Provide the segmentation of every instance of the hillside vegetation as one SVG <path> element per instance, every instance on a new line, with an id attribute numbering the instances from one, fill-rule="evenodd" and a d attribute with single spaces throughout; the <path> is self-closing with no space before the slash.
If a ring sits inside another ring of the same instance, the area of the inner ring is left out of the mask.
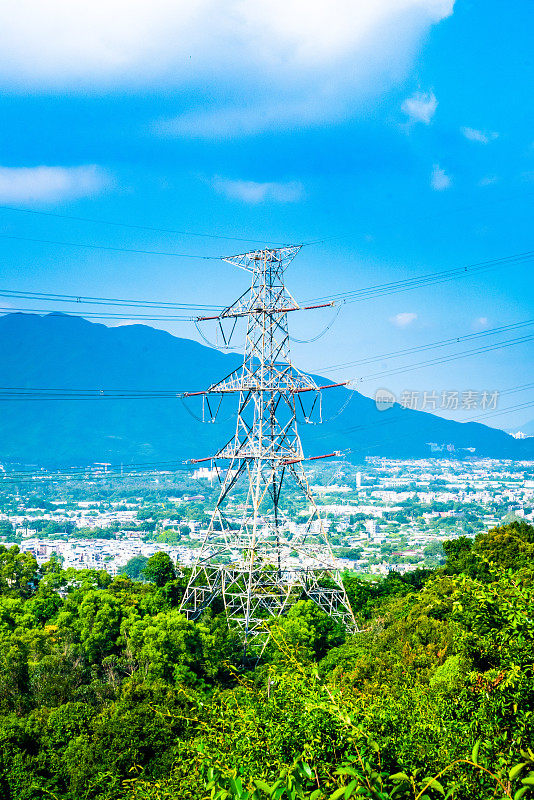
<path id="1" fill-rule="evenodd" d="M 309 601 L 302 600 L 272 628 L 272 638 L 263 659 L 256 669 L 242 670 L 240 644 L 219 613 L 206 614 L 199 623 L 188 622 L 178 611 L 184 581 L 161 556 L 146 567 L 147 582 L 110 577 L 104 572 L 64 572 L 54 559 L 39 570 L 33 556 L 0 546 L 0 797 L 6 800 L 181 800 L 207 798 L 235 800 L 356 798 L 432 800 L 443 796 L 460 800 L 533 797 L 534 651 L 534 527 L 516 522 L 470 539 L 446 542 L 447 563 L 443 568 L 387 577 L 375 584 L 347 575 L 346 586 L 363 632 L 348 636 Z"/>

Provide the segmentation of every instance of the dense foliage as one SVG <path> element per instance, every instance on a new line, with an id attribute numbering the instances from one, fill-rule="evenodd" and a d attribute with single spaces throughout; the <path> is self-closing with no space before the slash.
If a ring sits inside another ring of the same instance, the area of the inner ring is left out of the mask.
<path id="1" fill-rule="evenodd" d="M 55 560 L 39 568 L 31 555 L 0 546 L 0 797 L 9 800 L 119 800 L 307 798 L 313 800 L 359 797 L 429 800 L 444 796 L 461 800 L 529 797 L 534 785 L 532 738 L 534 719 L 533 644 L 534 571 L 532 566 L 534 527 L 515 522 L 471 539 L 453 540 L 445 544 L 446 564 L 438 569 L 395 574 L 374 583 L 348 575 L 345 582 L 362 632 L 348 636 L 310 601 L 302 600 L 272 628 L 272 639 L 256 669 L 242 669 L 240 641 L 216 612 L 193 624 L 178 612 L 184 579 L 161 554 L 142 565 L 144 582 L 123 575 L 112 580 L 105 572 L 63 570 Z"/>

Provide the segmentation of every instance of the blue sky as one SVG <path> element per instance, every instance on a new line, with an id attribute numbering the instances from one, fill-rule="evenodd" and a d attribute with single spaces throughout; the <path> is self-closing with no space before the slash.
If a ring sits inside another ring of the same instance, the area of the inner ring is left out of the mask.
<path id="1" fill-rule="evenodd" d="M 249 249 L 243 242 L 137 230 L 8 210 L 15 208 L 275 242 L 328 241 L 303 249 L 287 273 L 288 285 L 298 299 L 309 299 L 532 250 L 532 204 L 534 193 L 534 137 L 532 129 L 532 4 L 526 0 L 504 5 L 493 0 L 307 0 L 199 0 L 195 4 L 153 0 L 37 4 L 29 0 L 1 4 L 0 25 L 5 34 L 0 61 L 0 226 L 3 267 L 1 289 L 223 304 L 242 292 L 247 276 L 222 262 L 101 251 L 25 241 L 30 238 L 217 256 Z M 364 377 L 380 370 L 465 351 L 478 343 L 458 344 L 442 350 L 328 372 L 331 365 L 529 320 L 534 314 L 531 261 L 436 285 L 344 306 L 331 330 L 314 344 L 293 346 L 298 365 L 339 379 Z M 379 387 L 395 391 L 502 391 L 528 383 L 534 346 L 528 343 L 357 384 L 369 396 Z M 314 337 L 333 317 L 329 311 L 294 315 L 291 321 L 296 338 Z M 489 424 L 513 429 L 534 417 L 533 407 L 486 419 Z M 501 398 L 501 408 L 534 400 L 529 389 Z M 198 337 L 191 324 L 156 323 L 180 336 Z M 4 298 L 2 307 L 61 307 Z M 482 338 L 480 345 L 501 342 L 519 334 L 507 333 Z"/>

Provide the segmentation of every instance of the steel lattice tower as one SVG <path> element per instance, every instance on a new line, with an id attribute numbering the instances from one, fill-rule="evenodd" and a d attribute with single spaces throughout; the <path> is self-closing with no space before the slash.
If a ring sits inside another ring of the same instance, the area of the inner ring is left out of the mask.
<path id="1" fill-rule="evenodd" d="M 222 598 L 229 623 L 237 624 L 243 639 L 245 657 L 259 657 L 268 639 L 267 618 L 281 616 L 300 598 L 310 598 L 323 610 L 349 627 L 354 628 L 354 619 L 317 506 L 312 496 L 302 464 L 304 455 L 297 429 L 297 401 L 302 404 L 301 394 L 312 391 L 313 405 L 317 400 L 321 387 L 291 364 L 287 314 L 301 309 L 284 285 L 284 271 L 301 247 L 288 246 L 277 249 L 263 249 L 223 259 L 251 273 L 251 288 L 218 316 L 198 319 L 228 320 L 233 330 L 239 317 L 247 319 L 243 365 L 203 393 L 190 393 L 220 396 L 235 392 L 239 397 L 235 435 L 213 456 L 192 461 L 225 461 L 229 466 L 222 479 L 218 500 L 184 594 L 181 609 L 190 619 L 195 619 L 217 598 Z M 282 528 L 287 522 L 279 508 L 282 489 L 289 481 L 303 494 L 308 506 L 307 523 L 291 535 L 284 535 Z M 248 486 L 238 529 L 226 518 L 225 509 L 228 497 L 240 479 Z M 289 555 L 293 551 L 299 555 L 299 566 L 295 566 Z"/>

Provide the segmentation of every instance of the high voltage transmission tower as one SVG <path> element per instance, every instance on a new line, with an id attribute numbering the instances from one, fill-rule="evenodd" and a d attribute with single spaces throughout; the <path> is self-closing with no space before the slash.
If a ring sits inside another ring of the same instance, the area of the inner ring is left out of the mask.
<path id="1" fill-rule="evenodd" d="M 309 598 L 328 614 L 350 628 L 355 628 L 354 617 L 343 586 L 319 511 L 311 493 L 302 463 L 305 459 L 297 428 L 297 403 L 304 412 L 303 394 L 311 393 L 311 411 L 324 388 L 291 364 L 287 314 L 301 308 L 285 287 L 284 272 L 301 247 L 289 246 L 276 249 L 262 249 L 223 259 L 251 273 L 251 287 L 238 300 L 215 317 L 198 317 L 199 321 L 213 319 L 222 328 L 225 319 L 233 332 L 240 317 L 247 321 L 243 365 L 204 392 L 189 393 L 207 397 L 214 395 L 238 394 L 239 399 L 235 434 L 215 455 L 192 462 L 213 461 L 221 482 L 220 493 L 183 597 L 181 609 L 190 619 L 195 619 L 218 598 L 223 602 L 229 623 L 237 626 L 242 636 L 245 658 L 250 661 L 260 656 L 269 638 L 268 618 L 282 616 L 298 599 Z M 306 523 L 298 526 L 288 519 L 281 506 L 282 489 L 290 484 L 301 493 L 306 505 Z M 246 488 L 245 501 L 239 505 L 241 520 L 237 524 L 226 507 L 231 492 L 244 484 Z M 219 461 L 227 462 L 227 470 L 219 470 Z"/>

